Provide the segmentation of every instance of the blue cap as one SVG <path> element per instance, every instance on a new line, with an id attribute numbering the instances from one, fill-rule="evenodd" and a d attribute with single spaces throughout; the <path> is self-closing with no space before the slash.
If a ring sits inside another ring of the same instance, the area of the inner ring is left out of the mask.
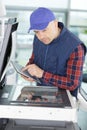
<path id="1" fill-rule="evenodd" d="M 53 21 L 54 19 L 55 21 L 55 17 L 51 10 L 48 9 L 44 7 L 40 7 L 37 9 L 31 14 L 30 19 L 30 26 L 29 31 L 32 30 L 43 30 L 48 26 L 49 22 Z"/>

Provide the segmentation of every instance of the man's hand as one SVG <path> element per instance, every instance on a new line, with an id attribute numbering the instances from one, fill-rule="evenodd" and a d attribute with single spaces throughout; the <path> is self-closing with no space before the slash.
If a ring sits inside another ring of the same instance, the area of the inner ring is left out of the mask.
<path id="1" fill-rule="evenodd" d="M 28 81 L 33 82 L 35 80 L 32 78 L 21 75 L 21 77 Z"/>
<path id="2" fill-rule="evenodd" d="M 36 65 L 35 64 L 31 64 L 23 68 L 23 71 L 26 70 L 33 76 L 36 76 L 38 78 L 42 78 L 43 73 L 44 71 Z"/>

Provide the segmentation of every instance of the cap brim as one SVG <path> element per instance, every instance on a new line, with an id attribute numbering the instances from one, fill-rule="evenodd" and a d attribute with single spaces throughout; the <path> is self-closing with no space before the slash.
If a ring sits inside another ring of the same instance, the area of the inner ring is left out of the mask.
<path id="1" fill-rule="evenodd" d="M 43 30 L 47 27 L 49 23 L 42 23 L 40 24 L 34 25 L 29 28 L 28 32 L 30 32 L 30 30 Z"/>

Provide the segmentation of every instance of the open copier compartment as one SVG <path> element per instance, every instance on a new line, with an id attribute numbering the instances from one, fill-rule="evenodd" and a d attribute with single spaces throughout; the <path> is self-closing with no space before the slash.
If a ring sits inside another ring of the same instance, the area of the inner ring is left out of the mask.
<path id="1" fill-rule="evenodd" d="M 76 113 L 76 109 L 73 102 L 72 97 L 69 92 L 69 91 L 64 90 L 53 87 L 41 86 L 42 87 L 36 86 L 22 86 L 18 85 L 20 86 L 6 86 L 3 91 L 2 93 L 0 89 L 1 96 L 0 99 L 0 112 L 1 110 L 0 118 L 8 118 L 9 120 L 9 121 L 5 129 L 6 130 L 41 130 L 39 129 L 46 130 L 79 130 L 77 123 Z"/>

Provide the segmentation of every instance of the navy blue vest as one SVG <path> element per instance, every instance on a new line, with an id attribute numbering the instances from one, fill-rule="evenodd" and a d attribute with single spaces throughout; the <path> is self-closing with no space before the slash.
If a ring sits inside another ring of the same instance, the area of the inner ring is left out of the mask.
<path id="1" fill-rule="evenodd" d="M 84 48 L 84 50 L 86 49 L 82 41 L 81 41 L 73 34 L 68 30 L 65 28 L 63 24 L 59 22 L 59 24 L 58 24 L 61 29 L 62 27 L 62 30 L 60 36 L 56 39 L 52 41 L 49 45 L 46 45 L 40 41 L 39 41 L 37 37 L 35 35 L 34 41 L 33 52 L 35 57 L 34 59 L 34 63 L 44 70 L 46 71 L 57 75 L 66 76 L 66 72 L 67 62 L 71 54 L 79 44 L 82 44 Z M 48 83 L 49 84 L 44 83 L 42 79 L 41 80 L 42 86 L 52 86 L 52 85 Z M 72 91 L 72 95 L 76 96 L 77 95 L 77 88 L 76 90 Z M 80 80 L 83 78 L 81 77 L 79 80 Z M 78 88 L 80 86 L 76 87 Z M 40 85 L 39 83 L 38 85 Z"/>

